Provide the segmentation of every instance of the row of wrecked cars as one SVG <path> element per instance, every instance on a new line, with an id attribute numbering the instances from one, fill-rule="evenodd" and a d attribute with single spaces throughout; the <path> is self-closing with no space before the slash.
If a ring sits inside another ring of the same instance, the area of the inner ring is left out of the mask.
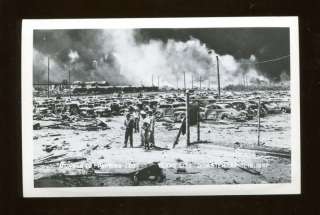
<path id="1" fill-rule="evenodd" d="M 93 119 L 103 117 L 121 116 L 130 111 L 138 113 L 142 110 L 147 111 L 152 111 L 155 115 L 157 121 L 181 122 L 185 116 L 186 108 L 185 94 L 169 93 L 153 94 L 149 94 L 136 96 L 88 96 L 75 97 L 53 98 L 36 98 L 33 102 L 33 118 L 36 120 L 63 120 L 68 121 L 78 119 Z M 218 99 L 214 93 L 206 92 L 194 92 L 190 94 L 190 106 L 195 107 L 191 109 L 193 114 L 199 113 L 198 115 L 200 120 L 214 120 L 216 121 L 223 120 L 244 121 L 252 119 L 258 115 L 259 97 L 261 98 L 260 103 L 260 117 L 264 117 L 270 114 L 290 113 L 291 109 L 289 100 L 284 98 L 289 98 L 288 95 L 279 94 L 275 96 L 276 92 L 272 92 L 260 94 L 254 92 L 243 94 L 239 94 L 227 92 Z"/>
<path id="2" fill-rule="evenodd" d="M 260 94 L 252 92 L 251 93 L 239 94 L 229 92 L 225 94 L 218 99 L 216 95 L 205 92 L 198 92 L 190 95 L 190 108 L 191 114 L 198 114 L 200 121 L 209 120 L 217 121 L 226 120 L 238 121 L 238 122 L 250 120 L 258 115 L 259 105 L 260 109 L 259 113 L 260 117 L 264 117 L 268 115 L 276 114 L 289 113 L 291 112 L 289 97 L 286 93 L 272 92 Z M 186 110 L 185 95 L 176 95 L 174 94 L 169 96 L 165 103 L 160 103 L 157 107 L 156 115 L 159 121 L 163 119 L 167 121 L 181 122 L 185 116 Z M 260 98 L 260 106 L 259 104 L 259 97 Z"/>

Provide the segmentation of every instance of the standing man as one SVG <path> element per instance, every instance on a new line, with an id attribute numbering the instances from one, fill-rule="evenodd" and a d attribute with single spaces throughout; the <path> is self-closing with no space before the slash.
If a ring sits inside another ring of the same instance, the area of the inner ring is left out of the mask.
<path id="1" fill-rule="evenodd" d="M 145 111 L 141 111 L 141 114 L 140 114 L 142 118 L 141 127 L 140 136 L 141 134 L 141 146 L 144 146 L 145 149 L 150 149 L 149 144 L 149 134 L 150 126 L 150 122 L 149 117 L 148 119 Z"/>
<path id="2" fill-rule="evenodd" d="M 134 129 L 135 133 L 138 133 L 139 131 L 139 127 L 140 113 L 138 110 L 135 110 L 134 115 L 133 113 L 134 123 L 135 124 Z"/>
<path id="3" fill-rule="evenodd" d="M 134 122 L 132 118 L 131 119 L 131 115 L 129 112 L 126 116 L 125 123 L 124 121 L 125 129 L 125 135 L 124 148 L 128 147 L 127 146 L 128 139 L 129 137 L 130 145 L 131 149 L 133 146 L 133 136 Z"/>

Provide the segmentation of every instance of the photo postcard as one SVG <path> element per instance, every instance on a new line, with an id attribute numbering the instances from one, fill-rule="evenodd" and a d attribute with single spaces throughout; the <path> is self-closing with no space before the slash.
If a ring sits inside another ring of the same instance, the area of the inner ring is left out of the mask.
<path id="1" fill-rule="evenodd" d="M 23 197 L 152 196 L 234 195 L 300 194 L 300 108 L 299 85 L 299 41 L 297 17 L 235 17 L 211 18 L 79 19 L 22 20 L 22 64 L 21 71 L 22 83 L 22 122 Z"/>

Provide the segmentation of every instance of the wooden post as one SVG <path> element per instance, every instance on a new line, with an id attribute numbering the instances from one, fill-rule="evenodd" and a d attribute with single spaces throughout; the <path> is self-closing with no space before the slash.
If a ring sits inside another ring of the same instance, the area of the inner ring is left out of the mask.
<path id="1" fill-rule="evenodd" d="M 152 76 L 152 88 L 154 84 L 153 83 L 153 73 Z"/>
<path id="2" fill-rule="evenodd" d="M 199 101 L 196 103 L 198 103 L 197 114 L 197 140 L 199 143 L 200 139 L 200 110 L 199 112 L 200 108 Z"/>
<path id="3" fill-rule="evenodd" d="M 220 99 L 220 80 L 219 65 L 219 60 L 218 56 L 216 56 L 217 64 L 217 72 L 218 86 L 218 96 Z"/>
<path id="4" fill-rule="evenodd" d="M 190 144 L 190 118 L 189 114 L 190 110 L 189 105 L 189 93 L 190 92 L 186 91 L 186 128 L 187 142 L 187 146 L 191 145 Z"/>
<path id="5" fill-rule="evenodd" d="M 48 92 L 47 93 L 47 97 L 51 96 L 50 95 L 49 91 L 50 89 L 50 85 L 49 81 L 50 81 L 49 77 L 51 76 L 49 76 L 50 70 L 50 59 L 48 56 L 48 63 L 47 68 L 48 72 L 48 76 L 47 79 L 48 77 L 47 84 L 48 84 L 47 88 Z"/>
<path id="6" fill-rule="evenodd" d="M 258 127 L 257 132 L 258 130 L 258 136 L 257 145 L 260 146 L 260 109 L 261 105 L 260 102 L 260 98 L 259 96 L 258 103 L 258 113 L 257 111 L 258 119 Z"/>

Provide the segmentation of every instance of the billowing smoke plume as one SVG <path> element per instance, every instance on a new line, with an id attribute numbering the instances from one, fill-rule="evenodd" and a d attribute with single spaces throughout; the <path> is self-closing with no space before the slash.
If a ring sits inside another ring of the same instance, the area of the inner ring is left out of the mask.
<path id="1" fill-rule="evenodd" d="M 209 80 L 213 85 L 216 84 L 217 66 L 217 61 L 216 56 L 218 56 L 222 87 L 231 84 L 237 84 L 245 77 L 248 83 L 253 83 L 257 80 L 267 81 L 267 79 L 259 73 L 259 70 L 255 66 L 256 58 L 253 54 L 249 59 L 242 59 L 238 60 L 229 54 L 221 55 L 210 49 L 198 39 L 190 37 L 188 41 L 179 41 L 171 39 L 164 41 L 151 39 L 147 41 L 137 41 L 137 36 L 140 30 L 66 30 L 64 31 L 36 31 L 35 36 L 34 61 L 34 78 L 35 82 L 45 82 L 47 77 L 46 72 L 47 68 L 46 59 L 50 57 L 50 80 L 58 82 L 67 79 L 69 69 L 71 73 L 72 80 L 89 81 L 106 81 L 113 85 L 125 84 L 136 85 L 151 85 L 152 76 L 155 86 L 159 77 L 161 85 L 176 86 L 182 87 L 183 81 L 183 76 L 185 73 L 187 85 L 190 86 L 192 78 L 195 85 L 201 80 L 204 83 Z"/>
<path id="2" fill-rule="evenodd" d="M 103 31 L 99 30 L 43 30 L 34 32 L 34 54 L 33 63 L 34 83 L 42 83 L 47 81 L 47 69 L 48 67 L 46 63 L 48 58 L 50 62 L 50 82 L 61 82 L 68 79 L 69 71 L 71 81 L 107 81 L 111 84 L 118 85 L 129 83 L 125 77 L 120 72 L 120 66 L 112 51 L 104 47 L 104 41 L 110 39 L 104 35 Z"/>

